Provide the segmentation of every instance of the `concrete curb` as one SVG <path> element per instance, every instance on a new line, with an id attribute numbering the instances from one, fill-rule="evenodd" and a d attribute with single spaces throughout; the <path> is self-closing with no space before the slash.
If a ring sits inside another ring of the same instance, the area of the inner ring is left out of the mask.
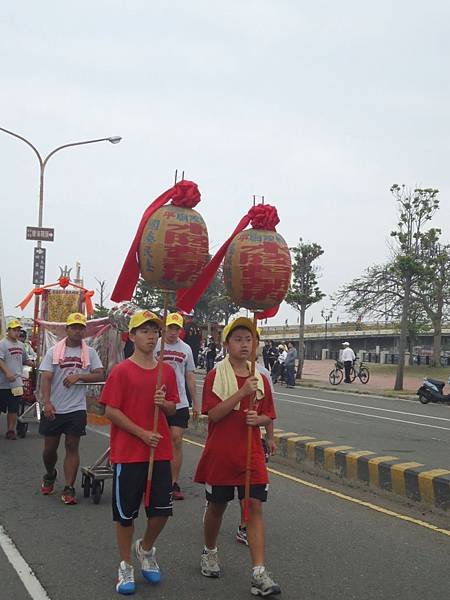
<path id="1" fill-rule="evenodd" d="M 312 436 L 275 429 L 274 436 L 277 448 L 276 455 L 294 469 L 309 465 L 340 477 L 346 482 L 357 482 L 395 494 L 416 502 L 450 511 L 450 470 L 436 468 L 430 469 L 418 462 L 405 462 L 395 456 L 378 455 L 373 451 L 356 449 L 349 445 L 338 445 L 331 441 L 318 439 Z M 206 439 L 208 420 L 205 415 L 201 415 L 197 422 L 190 421 L 188 431 Z"/>

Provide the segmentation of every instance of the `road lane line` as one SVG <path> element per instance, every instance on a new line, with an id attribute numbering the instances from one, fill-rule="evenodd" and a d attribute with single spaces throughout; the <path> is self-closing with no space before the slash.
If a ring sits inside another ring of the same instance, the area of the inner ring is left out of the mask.
<path id="1" fill-rule="evenodd" d="M 364 405 L 351 403 L 342 401 L 338 401 L 307 396 L 301 395 L 300 396 L 279 392 L 279 394 L 309 400 L 325 402 L 329 403 L 349 406 L 376 411 L 380 411 L 418 417 L 439 420 L 446 421 L 450 422 L 450 418 L 434 416 L 435 415 L 428 415 L 420 413 L 411 413 L 409 412 L 383 408 Z"/>
<path id="2" fill-rule="evenodd" d="M 12 566 L 17 574 L 21 582 L 27 591 L 32 600 L 51 600 L 37 578 L 29 564 L 24 559 L 15 545 L 13 541 L 8 535 L 2 525 L 0 525 L 0 546 L 3 550 L 9 562 Z"/>
<path id="3" fill-rule="evenodd" d="M 427 419 L 450 422 L 450 418 L 424 414 L 420 413 L 414 413 L 372 406 L 357 404 L 349 402 L 332 400 L 318 397 L 312 397 L 303 395 L 291 394 L 285 392 L 275 391 L 275 396 L 287 396 L 291 398 L 297 398 L 300 400 L 309 400 L 354 407 L 363 409 L 393 413 L 397 414 L 417 417 Z M 296 400 L 287 400 L 282 398 L 278 398 L 279 401 L 297 404 L 303 404 L 311 406 L 315 406 L 317 405 L 306 404 Z M 354 414 L 361 414 L 367 416 L 371 416 L 364 413 L 359 413 L 355 412 Z M 409 421 L 403 421 L 407 423 Z"/>
<path id="4" fill-rule="evenodd" d="M 307 481 L 269 467 L 268 471 L 273 474 L 310 488 L 330 495 L 335 497 L 358 505 L 380 513 L 427 529 L 435 533 L 439 533 L 444 535 L 450 537 L 450 530 L 440 528 L 428 522 L 413 518 L 382 507 L 378 505 L 341 493 Z M 182 440 L 197 447 L 204 448 L 204 444 L 186 438 Z"/>
<path id="5" fill-rule="evenodd" d="M 294 404 L 300 406 L 309 406 L 321 409 L 334 411 L 364 416 L 371 418 L 378 419 L 386 420 L 396 422 L 416 425 L 418 426 L 450 431 L 450 427 L 444 427 L 425 423 L 421 423 L 407 420 L 397 419 L 380 415 L 376 415 L 359 412 L 355 411 L 340 409 L 339 408 L 313 404 L 305 402 L 300 402 L 283 399 L 280 399 L 281 402 L 285 402 Z"/>

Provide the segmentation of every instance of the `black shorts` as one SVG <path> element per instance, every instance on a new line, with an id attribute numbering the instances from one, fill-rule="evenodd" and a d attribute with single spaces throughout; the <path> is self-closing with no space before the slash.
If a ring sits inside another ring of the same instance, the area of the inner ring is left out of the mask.
<path id="1" fill-rule="evenodd" d="M 188 427 L 189 418 L 190 416 L 188 407 L 184 407 L 177 410 L 175 415 L 167 417 L 167 420 L 170 427 L 179 427 L 185 429 Z"/>
<path id="2" fill-rule="evenodd" d="M 245 486 L 243 485 L 238 486 L 216 485 L 205 484 L 206 499 L 210 502 L 215 503 L 224 503 L 234 500 L 235 488 L 237 487 L 239 500 L 243 499 L 245 495 Z M 267 500 L 269 484 L 254 484 L 250 486 L 250 497 L 264 502 Z"/>
<path id="3" fill-rule="evenodd" d="M 39 433 L 42 435 L 52 437 L 57 437 L 63 434 L 78 437 L 86 435 L 87 414 L 85 410 L 81 410 L 68 413 L 55 414 L 55 419 L 51 420 L 47 419 L 42 412 L 39 427 Z"/>
<path id="4" fill-rule="evenodd" d="M 10 388 L 5 389 L 0 389 L 0 412 L 6 413 L 18 413 L 19 406 L 19 402 L 21 398 L 20 396 L 14 396 L 12 393 Z"/>
<path id="5" fill-rule="evenodd" d="M 138 515 L 141 502 L 145 493 L 148 473 L 148 462 L 141 462 L 137 463 L 123 463 L 114 465 L 112 506 L 113 514 L 113 520 L 126 527 L 132 525 L 134 520 Z M 150 507 L 145 507 L 147 518 L 158 516 L 172 516 L 172 477 L 170 460 L 154 461 L 150 494 Z"/>

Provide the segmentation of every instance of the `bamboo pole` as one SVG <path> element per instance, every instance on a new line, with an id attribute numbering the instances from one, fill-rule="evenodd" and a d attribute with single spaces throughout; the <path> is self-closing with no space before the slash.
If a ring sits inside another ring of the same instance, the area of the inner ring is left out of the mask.
<path id="1" fill-rule="evenodd" d="M 253 426 L 248 425 L 247 430 L 247 449 L 246 462 L 245 485 L 243 516 L 244 522 L 247 523 L 249 518 L 250 485 L 251 475 L 252 442 L 253 434 Z M 251 376 L 255 376 L 256 362 L 257 336 L 257 320 L 256 313 L 253 314 L 253 340 L 251 360 Z M 248 411 L 253 410 L 256 394 L 251 396 Z"/>
<path id="2" fill-rule="evenodd" d="M 169 294 L 167 290 L 163 290 L 164 298 L 164 306 L 162 323 L 161 338 L 160 353 L 158 363 L 156 390 L 161 389 L 163 370 L 166 328 L 166 324 L 168 309 L 168 304 Z M 155 447 L 151 446 L 150 450 L 145 499 L 144 503 L 147 508 L 150 502 L 150 497 L 155 451 Z M 153 425 L 152 433 L 155 434 L 158 428 L 159 414 L 159 405 L 155 404 L 154 408 Z"/>

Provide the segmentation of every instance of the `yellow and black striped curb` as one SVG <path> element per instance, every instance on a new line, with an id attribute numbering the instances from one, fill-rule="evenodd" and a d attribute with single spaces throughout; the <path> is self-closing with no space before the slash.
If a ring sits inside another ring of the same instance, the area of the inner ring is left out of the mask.
<path id="1" fill-rule="evenodd" d="M 369 485 L 407 498 L 414 501 L 450 510 L 450 470 L 439 468 L 430 469 L 418 462 L 405 462 L 397 456 L 381 455 L 369 450 L 358 450 L 349 445 L 337 445 L 329 440 L 316 439 L 316 437 L 275 429 L 274 435 L 277 448 L 276 455 L 281 457 L 292 466 L 297 466 L 308 462 L 328 472 L 336 474 L 347 480 L 362 482 Z M 196 423 L 190 422 L 190 430 L 198 434 L 207 435 L 207 417 L 202 415 Z"/>

